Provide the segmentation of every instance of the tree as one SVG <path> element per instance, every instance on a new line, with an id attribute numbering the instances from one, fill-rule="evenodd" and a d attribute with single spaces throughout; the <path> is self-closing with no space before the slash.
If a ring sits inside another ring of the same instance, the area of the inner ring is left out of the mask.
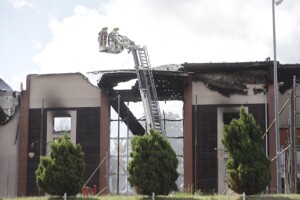
<path id="1" fill-rule="evenodd" d="M 51 150 L 50 157 L 44 156 L 40 157 L 40 162 L 38 168 L 35 173 L 36 177 L 37 185 L 40 190 L 46 193 L 53 195 L 63 195 L 65 192 L 69 195 L 75 195 L 79 193 L 83 185 L 83 175 L 85 166 L 84 159 L 84 154 L 80 145 L 79 144 L 75 145 L 69 139 L 67 134 L 65 134 L 60 138 L 52 142 L 51 145 Z"/>
<path id="2" fill-rule="evenodd" d="M 135 136 L 132 140 L 132 151 L 130 155 L 132 159 L 129 163 L 127 168 L 130 175 L 128 178 L 130 184 L 136 188 L 138 193 L 148 195 L 152 195 L 152 191 L 157 195 L 166 195 L 171 191 L 174 184 L 178 177 L 178 174 L 176 170 L 178 165 L 178 161 L 175 153 L 170 144 L 168 140 L 164 138 L 160 132 L 151 130 L 149 135 L 146 134 L 142 136 Z"/>
<path id="3" fill-rule="evenodd" d="M 247 114 L 243 106 L 240 111 L 238 120 L 232 120 L 230 124 L 225 126 L 223 131 L 223 135 L 222 142 L 227 150 L 229 155 L 229 159 L 226 165 L 226 168 L 228 176 L 228 187 L 234 191 L 240 194 L 244 192 L 249 195 L 252 194 L 256 194 L 262 192 L 266 187 L 271 179 L 271 175 L 269 170 L 271 161 L 266 156 L 263 147 L 262 131 L 261 131 L 259 126 L 256 122 L 252 114 Z"/>

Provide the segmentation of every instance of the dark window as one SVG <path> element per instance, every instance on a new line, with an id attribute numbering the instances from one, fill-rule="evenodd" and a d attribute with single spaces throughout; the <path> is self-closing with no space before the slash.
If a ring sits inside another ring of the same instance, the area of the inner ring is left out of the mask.
<path id="1" fill-rule="evenodd" d="M 232 120 L 235 119 L 239 119 L 239 113 L 237 112 L 225 112 L 227 113 L 223 113 L 223 122 L 225 125 L 229 125 Z"/>

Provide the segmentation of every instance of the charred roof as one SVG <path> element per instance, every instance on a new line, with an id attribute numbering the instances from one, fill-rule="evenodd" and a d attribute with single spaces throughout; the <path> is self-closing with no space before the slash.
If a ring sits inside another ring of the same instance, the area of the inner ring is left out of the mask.
<path id="1" fill-rule="evenodd" d="M 184 69 L 185 70 L 189 72 L 196 72 L 208 70 L 214 71 L 215 70 L 227 71 L 240 70 L 248 70 L 263 69 L 267 70 L 271 68 L 273 66 L 273 62 L 271 61 L 257 61 L 255 62 L 233 62 L 213 63 L 188 63 L 186 62 L 183 64 L 182 65 Z"/>
<path id="2" fill-rule="evenodd" d="M 187 78 L 188 74 L 192 74 L 193 81 L 201 81 L 209 88 L 226 96 L 233 94 L 238 94 L 247 95 L 246 84 L 262 84 L 266 85 L 273 82 L 273 61 L 258 61 L 254 62 L 234 62 L 212 63 L 184 63 L 180 65 L 166 65 L 153 68 L 153 74 L 159 101 L 160 100 L 182 100 L 184 88 L 187 83 Z M 99 87 L 109 92 L 121 82 L 125 82 L 137 78 L 135 70 L 123 70 L 103 71 L 98 83 Z M 300 64 L 280 64 L 278 61 L 278 81 L 286 83 L 280 88 L 280 92 L 284 92 L 292 86 L 293 75 L 300 77 Z M 125 101 L 141 101 L 137 81 L 129 90 L 115 90 L 114 94 L 120 94 Z"/>
<path id="3" fill-rule="evenodd" d="M 208 87 L 221 93 L 227 96 L 230 94 L 235 93 L 246 94 L 245 90 L 245 84 L 267 84 L 273 82 L 273 71 L 274 61 L 259 61 L 255 62 L 243 62 L 221 63 L 187 63 L 181 64 L 186 72 L 193 73 L 193 81 L 201 81 L 205 83 Z M 280 92 L 284 93 L 284 92 L 292 87 L 293 76 L 300 77 L 300 64 L 281 64 L 277 61 L 278 71 L 278 82 L 283 82 L 284 84 L 280 88 Z"/>
<path id="4" fill-rule="evenodd" d="M 8 91 L 12 92 L 13 90 L 12 89 L 5 81 L 0 78 L 0 90 L 7 91 Z"/>
<path id="5" fill-rule="evenodd" d="M 183 95 L 184 88 L 187 83 L 187 78 L 188 74 L 185 72 L 179 70 L 175 70 L 173 65 L 155 68 L 152 71 L 156 87 L 157 95 L 159 100 L 183 100 Z M 120 83 L 129 81 L 137 78 L 135 70 L 115 70 L 113 71 L 103 71 L 101 76 L 98 82 L 98 86 L 102 89 L 106 90 L 110 94 L 114 96 L 120 94 L 122 98 L 125 102 L 129 101 L 130 102 L 134 102 L 141 101 L 137 80 L 134 85 L 130 89 L 124 90 L 114 90 L 113 88 Z"/>

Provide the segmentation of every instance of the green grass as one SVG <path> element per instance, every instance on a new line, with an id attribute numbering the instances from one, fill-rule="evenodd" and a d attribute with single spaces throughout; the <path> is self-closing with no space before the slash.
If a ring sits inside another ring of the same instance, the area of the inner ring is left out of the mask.
<path id="1" fill-rule="evenodd" d="M 169 200 L 173 199 L 178 200 L 242 200 L 241 196 L 236 195 L 234 196 L 212 195 L 195 195 L 180 193 L 177 194 L 168 196 L 159 196 L 154 199 L 159 200 Z M 93 196 L 85 197 L 69 197 L 66 199 L 71 200 L 152 200 L 152 197 L 142 196 L 137 195 L 125 196 L 118 196 L 106 195 L 108 196 L 104 196 L 92 197 Z M 249 200 L 283 200 L 300 200 L 300 195 L 258 195 L 256 196 L 247 196 L 246 199 Z M 60 197 L 22 197 L 18 198 L 0 198 L 0 200 L 61 200 L 64 198 Z"/>
<path id="2" fill-rule="evenodd" d="M 185 200 L 230 200 L 235 200 L 239 197 L 235 196 L 226 196 L 210 195 L 206 196 L 194 195 L 196 196 L 185 194 L 176 195 L 178 194 L 171 196 L 158 196 L 154 199 L 159 200 L 166 200 L 170 199 Z M 69 197 L 66 199 L 71 200 L 152 200 L 152 197 L 142 196 L 137 195 L 125 196 L 115 196 L 107 195 L 109 196 L 89 197 Z M 61 200 L 64 198 L 60 197 L 24 197 L 20 198 L 4 198 L 1 200 Z"/>

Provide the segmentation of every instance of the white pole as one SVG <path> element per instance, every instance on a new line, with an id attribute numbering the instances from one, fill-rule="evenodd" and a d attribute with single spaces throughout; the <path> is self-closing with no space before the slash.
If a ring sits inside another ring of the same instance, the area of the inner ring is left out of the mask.
<path id="1" fill-rule="evenodd" d="M 44 121 L 43 117 L 44 119 L 44 97 L 42 97 L 42 101 L 41 112 L 41 117 L 40 121 L 41 125 L 40 132 L 40 155 L 38 156 L 42 156 L 43 154 L 43 139 L 44 135 L 43 134 Z"/>
<path id="2" fill-rule="evenodd" d="M 297 193 L 297 125 L 296 127 L 297 121 L 297 112 L 296 96 L 297 98 L 296 89 L 296 77 L 294 74 L 293 79 L 293 99 L 293 108 L 292 112 L 293 118 L 293 125 L 292 129 L 293 139 L 293 154 L 292 154 L 294 161 L 294 170 L 292 173 L 294 176 L 292 182 L 294 183 L 294 187 L 293 189 L 294 193 Z"/>
<path id="3" fill-rule="evenodd" d="M 106 187 L 103 188 L 107 188 L 106 193 L 106 194 L 110 192 L 109 183 L 110 175 L 110 171 L 109 167 L 110 159 L 108 152 L 106 152 Z"/>
<path id="4" fill-rule="evenodd" d="M 64 197 L 63 195 L 64 199 L 65 200 L 67 200 L 67 193 L 64 193 Z"/>
<path id="5" fill-rule="evenodd" d="M 118 131 L 117 146 L 117 195 L 119 195 L 119 173 L 120 157 L 120 146 L 119 148 L 120 144 L 120 95 L 118 95 Z"/>
<path id="6" fill-rule="evenodd" d="M 276 152 L 277 158 L 276 163 L 277 177 L 277 193 L 280 194 L 282 193 L 281 182 L 281 169 L 280 148 L 280 139 L 279 124 L 278 105 L 278 93 L 277 66 L 276 44 L 276 37 L 275 18 L 275 0 L 272 0 L 272 9 L 273 29 L 273 40 L 274 60 L 274 99 L 275 123 L 276 143 Z"/>

